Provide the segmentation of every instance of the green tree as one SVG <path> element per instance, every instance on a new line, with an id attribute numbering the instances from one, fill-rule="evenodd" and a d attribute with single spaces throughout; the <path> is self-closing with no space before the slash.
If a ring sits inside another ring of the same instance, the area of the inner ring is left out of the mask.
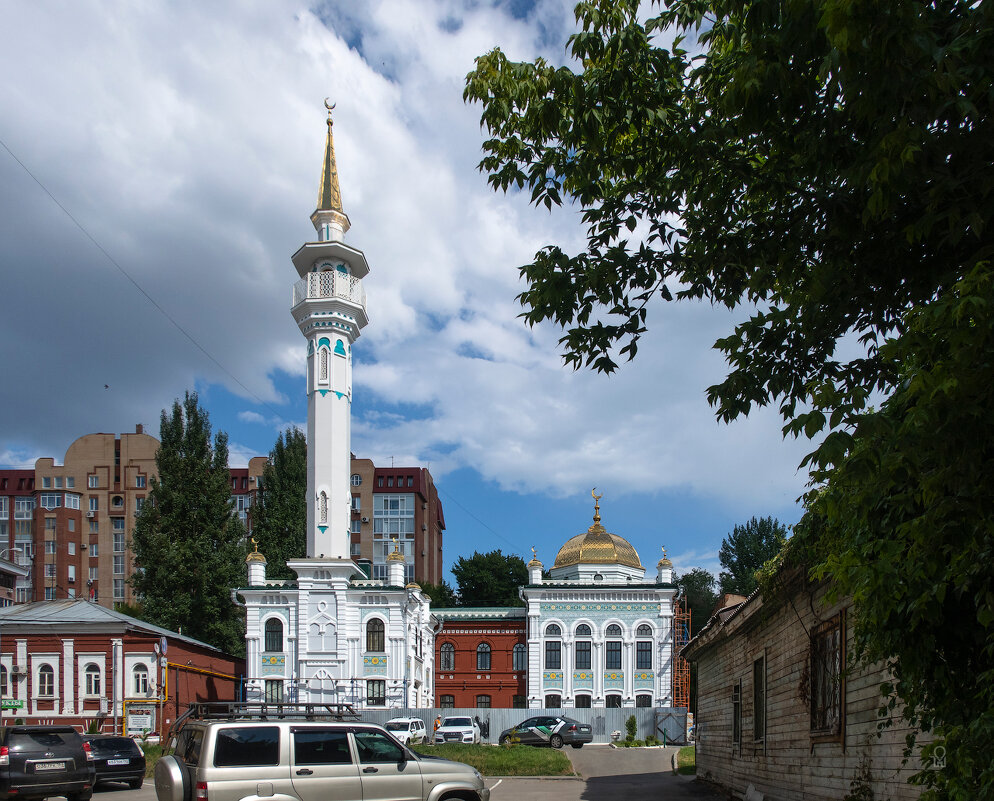
<path id="1" fill-rule="evenodd" d="M 518 589 L 527 583 L 527 569 L 524 560 L 515 555 L 504 555 L 499 549 L 483 554 L 476 552 L 470 557 L 459 557 L 451 570 L 458 584 L 459 605 L 464 606 L 522 606 L 523 602 L 518 595 Z"/>
<path id="2" fill-rule="evenodd" d="M 714 575 L 705 569 L 698 567 L 676 578 L 676 584 L 682 588 L 684 597 L 691 614 L 691 622 L 690 637 L 695 636 L 707 621 L 717 600 L 717 594 L 715 590 L 716 581 Z"/>
<path id="3" fill-rule="evenodd" d="M 257 541 L 260 552 L 267 558 L 267 578 L 295 580 L 296 576 L 286 565 L 287 560 L 304 558 L 306 554 L 306 521 L 307 447 L 305 434 L 295 427 L 280 433 L 263 470 L 261 488 L 253 510 L 253 536 Z"/>
<path id="4" fill-rule="evenodd" d="M 458 605 L 458 599 L 455 592 L 451 586 L 443 579 L 439 584 L 422 584 L 422 591 L 429 596 L 433 608 L 451 608 Z"/>
<path id="5" fill-rule="evenodd" d="M 187 392 L 182 403 L 175 401 L 170 414 L 163 410 L 160 427 L 160 446 L 156 455 L 158 477 L 150 480 L 148 498 L 136 520 L 131 545 L 138 569 L 130 579 L 146 620 L 203 641 L 234 655 L 244 653 L 244 620 L 231 598 L 230 590 L 244 582 L 245 530 L 231 506 L 227 436 L 219 431 L 211 443 L 211 428 L 207 412 L 200 407 L 196 392 Z"/>
<path id="6" fill-rule="evenodd" d="M 720 593 L 732 593 L 747 596 L 758 587 L 757 573 L 765 563 L 777 556 L 787 542 L 787 528 L 774 518 L 768 517 L 758 519 L 753 517 L 745 525 L 735 525 L 732 532 L 723 540 L 719 552 L 719 561 L 724 569 L 719 575 Z"/>
<path id="7" fill-rule="evenodd" d="M 565 329 L 561 342 L 567 363 L 611 372 L 618 357 L 634 357 L 654 299 L 700 299 L 742 311 L 745 319 L 715 344 L 730 364 L 727 377 L 707 391 L 719 419 L 730 421 L 758 406 L 777 403 L 787 434 L 823 437 L 808 460 L 814 484 L 794 547 L 812 571 L 855 599 L 856 656 L 889 660 L 904 717 L 934 734 L 946 749 L 946 768 L 918 774 L 936 799 L 994 796 L 994 772 L 986 748 L 994 738 L 994 511 L 991 499 L 992 345 L 994 213 L 994 2 L 961 0 L 931 4 L 902 0 L 872 6 L 825 0 L 676 0 L 651 19 L 639 19 L 637 0 L 593 0 L 577 5 L 578 32 L 568 42 L 576 68 L 510 61 L 498 49 L 481 57 L 467 79 L 466 98 L 483 103 L 482 121 L 490 132 L 481 166 L 496 189 L 528 188 L 536 205 L 577 205 L 587 232 L 586 247 L 572 254 L 552 243 L 521 269 L 527 285 L 521 296 L 526 322 L 554 321 Z"/>

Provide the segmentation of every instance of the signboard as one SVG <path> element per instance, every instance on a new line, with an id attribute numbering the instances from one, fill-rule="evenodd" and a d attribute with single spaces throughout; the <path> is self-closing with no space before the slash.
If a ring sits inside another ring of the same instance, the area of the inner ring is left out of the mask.
<path id="1" fill-rule="evenodd" d="M 129 705 L 128 705 L 126 725 L 128 735 L 140 735 L 154 730 L 154 724 L 155 712 L 154 707 L 149 706 Z"/>
<path id="2" fill-rule="evenodd" d="M 0 703 L 0 710 L 9 709 L 22 709 L 24 706 L 24 701 L 20 699 L 3 699 Z"/>

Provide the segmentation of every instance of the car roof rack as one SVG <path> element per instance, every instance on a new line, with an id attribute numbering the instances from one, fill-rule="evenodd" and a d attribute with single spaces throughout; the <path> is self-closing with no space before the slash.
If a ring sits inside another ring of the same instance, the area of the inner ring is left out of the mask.
<path id="1" fill-rule="evenodd" d="M 231 702 L 197 702 L 190 704 L 186 711 L 178 717 L 171 727 L 167 736 L 167 741 L 187 723 L 193 720 L 270 720 L 289 719 L 312 720 L 358 721 L 361 717 L 350 703 L 298 703 L 233 701 Z"/>

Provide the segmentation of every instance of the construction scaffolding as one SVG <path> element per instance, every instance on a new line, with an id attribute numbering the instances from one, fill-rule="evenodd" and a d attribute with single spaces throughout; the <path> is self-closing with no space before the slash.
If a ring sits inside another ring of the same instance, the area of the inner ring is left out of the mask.
<path id="1" fill-rule="evenodd" d="M 675 601 L 674 608 L 673 669 L 673 707 L 689 709 L 690 705 L 690 666 L 688 661 L 681 656 L 681 650 L 690 641 L 691 621 L 691 612 L 685 598 Z"/>

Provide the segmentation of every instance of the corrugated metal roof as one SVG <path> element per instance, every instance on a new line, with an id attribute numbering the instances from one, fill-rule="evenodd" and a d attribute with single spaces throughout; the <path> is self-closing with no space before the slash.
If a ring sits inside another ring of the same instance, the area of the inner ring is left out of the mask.
<path id="1" fill-rule="evenodd" d="M 168 637 L 221 653 L 219 649 L 206 643 L 84 600 L 69 600 L 42 601 L 5 607 L 0 608 L 0 621 L 6 625 L 45 626 L 67 626 L 93 624 L 108 624 Z"/>

